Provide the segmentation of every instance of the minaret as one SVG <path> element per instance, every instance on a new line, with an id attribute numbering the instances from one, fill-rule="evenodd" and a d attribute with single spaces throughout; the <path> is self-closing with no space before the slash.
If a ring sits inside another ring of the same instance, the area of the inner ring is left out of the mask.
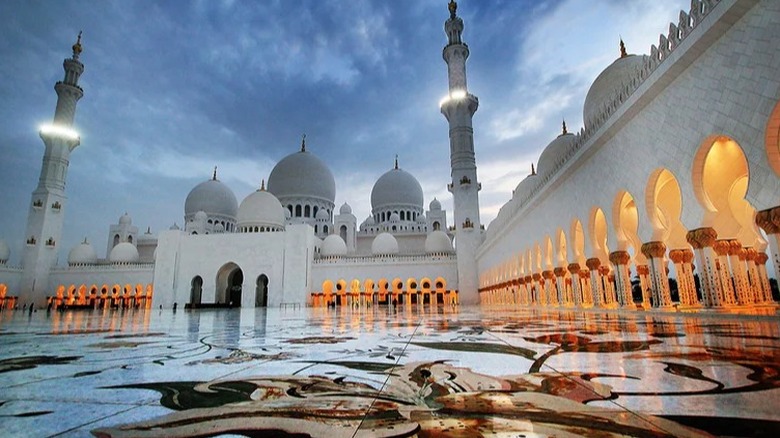
<path id="1" fill-rule="evenodd" d="M 468 46 L 462 42 L 463 20 L 456 15 L 457 5 L 453 0 L 449 4 L 450 17 L 445 23 L 445 30 L 449 43 L 443 48 L 443 57 L 448 66 L 449 92 L 441 104 L 441 111 L 449 122 L 451 169 L 452 182 L 447 186 L 454 198 L 454 219 L 456 230 L 456 251 L 457 259 L 459 299 L 461 303 L 471 305 L 479 303 L 476 252 L 482 241 L 478 194 L 481 187 L 477 178 L 473 137 L 472 118 L 478 107 L 478 97 L 468 93 L 465 64 L 469 54 Z"/>
<path id="2" fill-rule="evenodd" d="M 72 47 L 72 57 L 64 60 L 63 66 L 65 71 L 64 79 L 56 83 L 54 88 L 58 96 L 57 104 L 52 124 L 40 127 L 40 135 L 45 147 L 38 185 L 32 194 L 25 237 L 26 243 L 23 259 L 23 271 L 20 295 L 21 303 L 33 301 L 39 306 L 46 305 L 46 296 L 55 294 L 49 287 L 49 272 L 57 263 L 58 250 L 61 244 L 63 217 L 67 198 L 65 194 L 65 184 L 70 154 L 80 143 L 79 135 L 72 128 L 77 102 L 83 95 L 83 90 L 78 85 L 78 80 L 84 69 L 84 65 L 78 60 L 82 50 L 80 32 L 77 41 Z"/>

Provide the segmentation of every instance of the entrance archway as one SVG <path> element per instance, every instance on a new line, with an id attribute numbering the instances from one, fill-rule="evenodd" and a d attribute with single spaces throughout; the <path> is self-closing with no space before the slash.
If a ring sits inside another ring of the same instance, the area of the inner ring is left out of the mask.
<path id="1" fill-rule="evenodd" d="M 202 289 L 203 281 L 202 277 L 196 275 L 191 281 L 191 285 L 190 304 L 197 305 L 201 304 Z"/>
<path id="2" fill-rule="evenodd" d="M 268 278 L 265 274 L 261 274 L 256 281 L 255 307 L 267 307 L 268 299 Z"/>
<path id="3" fill-rule="evenodd" d="M 241 306 L 241 296 L 243 281 L 243 272 L 239 266 L 233 262 L 229 262 L 221 267 L 217 274 L 217 302 L 234 306 Z"/>

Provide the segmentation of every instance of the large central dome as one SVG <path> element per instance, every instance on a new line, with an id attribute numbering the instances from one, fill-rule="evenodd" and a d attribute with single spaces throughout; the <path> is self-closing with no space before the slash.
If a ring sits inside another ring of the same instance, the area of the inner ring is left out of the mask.
<path id="1" fill-rule="evenodd" d="M 301 150 L 282 159 L 273 169 L 268 180 L 268 191 L 281 200 L 291 197 L 318 198 L 333 203 L 335 202 L 335 180 L 329 168 L 318 158 L 305 150 Z"/>
<path id="2" fill-rule="evenodd" d="M 384 207 L 391 207 L 410 206 L 423 208 L 423 192 L 421 186 L 415 177 L 409 173 L 396 167 L 382 175 L 376 182 L 371 193 L 371 205 L 374 210 Z"/>

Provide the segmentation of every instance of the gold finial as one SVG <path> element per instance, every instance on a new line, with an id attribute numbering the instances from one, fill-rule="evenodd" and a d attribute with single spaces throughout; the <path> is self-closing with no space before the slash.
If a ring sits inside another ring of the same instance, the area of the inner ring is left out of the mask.
<path id="1" fill-rule="evenodd" d="M 448 3 L 448 8 L 450 12 L 450 17 L 454 19 L 456 16 L 457 7 L 457 3 L 453 0 L 450 0 L 449 5 Z"/>
<path id="2" fill-rule="evenodd" d="M 565 119 L 562 122 L 562 135 L 564 135 L 568 133 L 566 124 Z"/>
<path id="3" fill-rule="evenodd" d="M 398 160 L 398 154 L 396 154 L 395 157 L 394 169 L 399 169 Z"/>
<path id="4" fill-rule="evenodd" d="M 537 175 L 536 174 L 535 168 L 533 163 L 531 163 L 531 176 Z"/>
<path id="5" fill-rule="evenodd" d="M 83 240 L 82 244 L 88 244 L 87 238 L 85 235 L 84 242 Z"/>
<path id="6" fill-rule="evenodd" d="M 78 57 L 82 51 L 81 41 L 82 31 L 80 31 L 77 38 L 77 42 L 72 46 L 73 54 L 74 59 L 75 58 L 79 58 Z"/>
<path id="7" fill-rule="evenodd" d="M 263 179 L 262 178 L 261 183 L 260 191 L 265 191 L 265 180 Z"/>
<path id="8" fill-rule="evenodd" d="M 621 36 L 620 41 L 620 58 L 624 58 L 628 56 L 626 50 L 625 45 Z"/>
<path id="9" fill-rule="evenodd" d="M 214 167 L 214 168 L 212 180 L 216 181 L 217 179 L 217 166 Z"/>
<path id="10" fill-rule="evenodd" d="M 305 152 L 306 150 L 306 145 L 305 143 L 306 135 L 305 132 L 302 136 L 301 151 L 301 152 Z"/>

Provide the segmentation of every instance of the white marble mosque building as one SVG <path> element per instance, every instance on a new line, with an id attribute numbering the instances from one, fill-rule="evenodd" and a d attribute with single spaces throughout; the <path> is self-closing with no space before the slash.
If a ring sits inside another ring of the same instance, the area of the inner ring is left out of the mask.
<path id="1" fill-rule="evenodd" d="M 552 139 L 529 176 L 522 180 L 486 231 L 480 222 L 477 173 L 472 123 L 479 101 L 468 91 L 465 65 L 470 51 L 461 38 L 464 26 L 453 1 L 445 28 L 448 41 L 442 54 L 448 67 L 449 91 L 440 108 L 449 124 L 451 179 L 448 187 L 454 198 L 452 225 L 435 198 L 426 207 L 421 186 L 413 176 L 396 165 L 378 178 L 371 193 L 371 215 L 359 223 L 348 203 L 335 209 L 336 184 L 331 170 L 305 144 L 277 163 L 264 186 L 241 201 L 215 175 L 193 188 L 184 202 L 184 224 L 159 233 L 140 232 L 126 213 L 110 228 L 105 259 L 86 241 L 69 250 L 66 267 L 56 263 L 66 206 L 65 177 L 70 154 L 79 144 L 79 136 L 71 127 L 81 92 L 80 38 L 64 63 L 65 79 L 55 85 L 58 101 L 53 123 L 40 132 L 46 147 L 39 184 L 32 194 L 21 267 L 8 266 L 9 246 L 0 239 L 0 296 L 6 305 L 34 302 L 38 305 L 214 306 L 355 305 L 434 303 L 512 306 L 735 308 L 773 305 L 769 277 L 780 270 L 780 2 L 769 0 L 694 0 L 645 56 L 628 54 L 621 42 L 619 57 L 595 79 L 584 102 L 584 127 Z M 678 291 L 674 304 L 668 278 L 675 277 Z M 632 293 L 632 279 L 641 288 L 641 299 Z"/>

